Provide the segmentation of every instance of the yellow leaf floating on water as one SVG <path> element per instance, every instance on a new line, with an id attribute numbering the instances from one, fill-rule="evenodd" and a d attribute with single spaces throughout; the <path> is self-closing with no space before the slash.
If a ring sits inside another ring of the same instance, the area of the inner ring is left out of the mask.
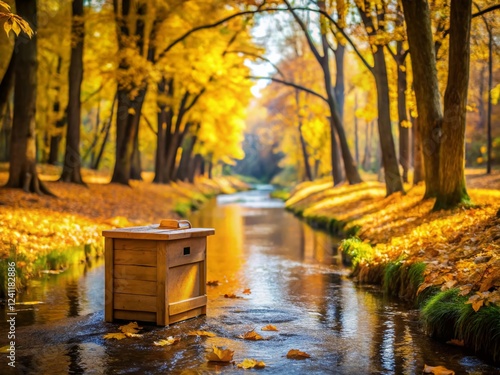
<path id="1" fill-rule="evenodd" d="M 291 349 L 287 354 L 287 358 L 292 359 L 303 359 L 310 358 L 310 356 L 308 353 L 301 351 L 297 349 Z"/>
<path id="2" fill-rule="evenodd" d="M 118 332 L 116 333 L 109 333 L 103 336 L 104 339 L 114 339 L 119 340 L 123 339 L 127 337 L 124 333 Z"/>
<path id="3" fill-rule="evenodd" d="M 254 331 L 256 330 L 252 329 L 244 334 L 245 335 L 239 336 L 239 337 L 243 339 L 248 340 L 254 341 L 263 340 L 263 337 L 256 332 Z"/>
<path id="4" fill-rule="evenodd" d="M 209 353 L 206 358 L 210 362 L 231 362 L 233 358 L 234 353 L 235 352 L 229 349 L 222 349 L 214 345 L 213 348 L 213 352 Z"/>
<path id="5" fill-rule="evenodd" d="M 264 362 L 262 361 L 258 361 L 254 359 L 249 359 L 247 358 L 237 365 L 237 367 L 245 369 L 256 368 L 263 368 L 266 366 Z"/>
<path id="6" fill-rule="evenodd" d="M 427 374 L 442 375 L 455 375 L 455 372 L 446 368 L 443 366 L 429 366 L 425 364 L 424 367 L 423 373 Z"/>
<path id="7" fill-rule="evenodd" d="M 180 340 L 180 338 L 176 337 L 169 336 L 167 339 L 162 339 L 158 341 L 155 341 L 154 344 L 156 346 L 169 346 L 178 343 Z"/>
<path id="8" fill-rule="evenodd" d="M 212 332 L 207 331 L 203 331 L 197 330 L 199 331 L 192 331 L 188 332 L 188 336 L 199 336 L 212 337 L 216 337 L 216 334 Z"/>
<path id="9" fill-rule="evenodd" d="M 144 327 L 139 327 L 137 323 L 138 322 L 130 322 L 129 324 L 122 326 L 119 327 L 120 330 L 124 333 L 137 334 L 139 330 L 140 330 Z"/>
<path id="10" fill-rule="evenodd" d="M 266 326 L 261 328 L 262 331 L 278 331 L 277 327 L 273 326 L 275 325 L 268 324 L 270 325 L 266 325 Z"/>

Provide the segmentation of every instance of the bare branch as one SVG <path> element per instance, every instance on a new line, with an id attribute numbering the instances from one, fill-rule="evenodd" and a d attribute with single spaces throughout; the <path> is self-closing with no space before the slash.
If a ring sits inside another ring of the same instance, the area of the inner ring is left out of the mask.
<path id="1" fill-rule="evenodd" d="M 234 53 L 239 53 L 253 57 L 260 59 L 268 63 L 275 69 L 276 69 L 277 73 L 284 78 L 285 78 L 285 76 L 282 71 L 278 68 L 279 67 L 267 58 L 257 54 L 250 52 L 238 50 L 233 50 L 231 51 L 227 51 L 227 54 Z"/>
<path id="2" fill-rule="evenodd" d="M 293 87 L 300 90 L 308 93 L 319 98 L 328 103 L 328 102 L 327 98 L 316 92 L 303 86 L 297 84 L 272 77 L 254 76 L 249 76 L 246 78 L 254 79 L 269 80 L 288 86 Z"/>
<path id="3" fill-rule="evenodd" d="M 158 133 L 154 128 L 152 124 L 146 116 L 141 111 L 141 116 L 145 121 L 150 130 L 157 136 L 158 136 Z"/>

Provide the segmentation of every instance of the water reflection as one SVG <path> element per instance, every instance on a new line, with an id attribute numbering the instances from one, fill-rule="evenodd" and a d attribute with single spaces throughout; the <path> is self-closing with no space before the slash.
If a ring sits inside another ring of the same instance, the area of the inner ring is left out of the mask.
<path id="1" fill-rule="evenodd" d="M 466 355 L 459 348 L 451 348 L 432 341 L 422 335 L 416 313 L 405 306 L 385 299 L 377 289 L 357 287 L 346 275 L 336 251 L 337 239 L 313 230 L 285 211 L 281 202 L 268 199 L 267 192 L 261 191 L 219 197 L 189 218 L 195 227 L 215 227 L 216 235 L 208 238 L 208 280 L 219 280 L 219 287 L 207 287 L 208 301 L 207 316 L 162 328 L 146 325 L 143 338 L 117 341 L 103 340 L 103 333 L 116 332 L 118 325 L 103 322 L 103 267 L 87 268 L 81 265 L 60 275 L 49 275 L 33 283 L 22 299 L 44 301 L 43 305 L 19 306 L 26 310 L 19 314 L 19 336 L 18 361 L 23 373 L 47 374 L 66 373 L 101 373 L 124 374 L 140 373 L 207 374 L 219 373 L 230 374 L 243 371 L 232 366 L 219 366 L 207 363 L 204 357 L 213 345 L 229 347 L 234 351 L 237 363 L 244 358 L 256 358 L 267 363 L 266 374 L 414 374 L 422 371 L 424 363 L 447 366 L 460 374 L 475 372 L 494 375 L 498 370 Z M 304 361 L 286 360 L 286 352 L 293 347 L 311 353 L 312 359 Z M 182 341 L 171 347 L 155 347 L 152 342 L 169 336 L 180 336 Z M 238 337 L 254 327 L 267 341 L 254 342 L 242 340 Z M 189 330 L 214 331 L 218 337 L 204 338 L 185 335 Z M 279 332 L 261 332 L 260 328 L 268 324 L 277 325 Z M 224 298 L 225 293 L 234 293 L 244 298 L 236 299 Z M 251 289 L 251 295 L 241 293 L 247 288 Z M 4 345 L 5 337 L 0 337 L 0 346 Z"/>

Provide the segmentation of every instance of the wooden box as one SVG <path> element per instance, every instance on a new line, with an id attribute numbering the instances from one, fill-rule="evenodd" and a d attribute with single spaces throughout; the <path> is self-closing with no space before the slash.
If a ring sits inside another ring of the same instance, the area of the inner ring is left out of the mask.
<path id="1" fill-rule="evenodd" d="M 101 232 L 105 238 L 105 321 L 111 322 L 117 319 L 153 322 L 162 326 L 206 314 L 206 237 L 215 233 L 213 228 L 191 228 L 191 224 L 185 220 L 163 220 L 159 225 L 116 229 Z"/>

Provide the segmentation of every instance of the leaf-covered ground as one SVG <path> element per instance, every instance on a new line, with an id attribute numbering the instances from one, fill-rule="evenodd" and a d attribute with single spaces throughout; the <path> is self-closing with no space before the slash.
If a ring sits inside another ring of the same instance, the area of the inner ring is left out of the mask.
<path id="1" fill-rule="evenodd" d="M 131 187 L 108 183 L 109 175 L 84 170 L 83 175 L 88 187 L 65 183 L 55 182 L 59 174 L 59 168 L 47 166 L 40 166 L 41 177 L 57 198 L 25 193 L 18 189 L 0 188 L 0 259 L 5 259 L 14 252 L 18 258 L 24 259 L 18 267 L 25 266 L 28 273 L 36 260 L 54 250 L 73 248 L 87 244 L 100 246 L 102 242 L 101 231 L 108 228 L 152 224 L 166 218 L 178 218 L 179 214 L 204 201 L 207 196 L 222 192 L 229 193 L 246 187 L 236 179 L 227 177 L 212 180 L 201 178 L 193 185 L 181 182 L 168 185 L 159 185 L 150 183 L 152 176 L 145 174 L 145 181 L 131 181 Z M 4 164 L 0 169 L 0 185 L 4 185 L 9 177 Z"/>
<path id="2" fill-rule="evenodd" d="M 377 182 L 368 182 L 358 185 L 333 188 L 328 180 L 298 185 L 287 202 L 287 206 L 307 219 L 319 222 L 327 222 L 332 219 L 341 222 L 344 231 L 356 232 L 361 239 L 373 246 L 372 252 L 361 259 L 361 267 L 368 269 L 390 262 L 400 261 L 407 264 L 422 262 L 426 264 L 424 281 L 420 287 L 419 292 L 429 287 L 437 287 L 443 290 L 459 288 L 462 295 L 466 295 L 475 310 L 490 303 L 500 305 L 500 189 L 500 172 L 489 176 L 474 174 L 468 176 L 468 190 L 475 206 L 469 209 L 461 208 L 450 211 L 432 212 L 434 200 L 423 200 L 424 186 L 408 188 L 406 195 L 396 194 L 386 198 L 384 186 Z M 359 273 L 361 278 L 370 272 Z"/>

